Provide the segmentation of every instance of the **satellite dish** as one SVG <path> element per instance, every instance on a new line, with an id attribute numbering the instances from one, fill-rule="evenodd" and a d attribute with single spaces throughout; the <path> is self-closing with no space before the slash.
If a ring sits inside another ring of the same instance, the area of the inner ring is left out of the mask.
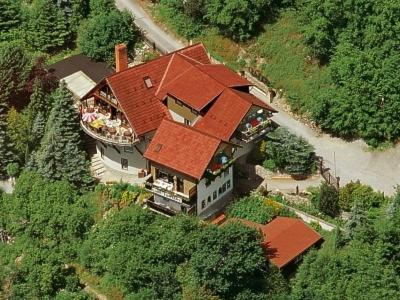
<path id="1" fill-rule="evenodd" d="M 263 113 L 263 109 L 261 109 L 257 111 L 258 114 L 262 114 Z"/>

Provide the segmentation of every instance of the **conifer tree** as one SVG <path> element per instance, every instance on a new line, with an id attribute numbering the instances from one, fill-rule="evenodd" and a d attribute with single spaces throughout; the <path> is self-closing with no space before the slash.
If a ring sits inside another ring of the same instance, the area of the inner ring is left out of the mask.
<path id="1" fill-rule="evenodd" d="M 8 136 L 7 131 L 7 103 L 3 95 L 0 94 L 0 178 L 4 179 L 7 175 L 7 165 L 12 162 L 13 155 L 12 150 L 12 145 Z"/>
<path id="2" fill-rule="evenodd" d="M 40 142 L 44 135 L 45 131 L 46 124 L 46 120 L 43 113 L 40 110 L 33 122 L 32 128 L 31 141 L 31 148 L 36 148 L 36 146 L 41 143 Z"/>
<path id="3" fill-rule="evenodd" d="M 0 92 L 1 96 L 4 96 L 4 100 L 7 101 L 16 96 L 22 91 L 26 84 L 31 68 L 31 61 L 29 57 L 25 51 L 19 46 L 14 43 L 2 43 L 0 47 Z"/>
<path id="4" fill-rule="evenodd" d="M 4 41 L 7 40 L 12 39 L 13 33 L 19 26 L 21 23 L 21 17 L 20 0 L 2 0 L 0 3 L 0 41 Z"/>
<path id="5" fill-rule="evenodd" d="M 92 181 L 89 170 L 89 164 L 86 158 L 85 152 L 81 148 L 79 118 L 76 110 L 73 104 L 73 100 L 63 81 L 59 87 L 53 94 L 54 105 L 51 111 L 46 127 L 46 132 L 41 144 L 40 148 L 35 158 L 37 165 L 38 172 L 45 177 L 54 180 L 66 179 L 77 187 L 81 188 L 85 188 L 89 187 Z"/>
<path id="6" fill-rule="evenodd" d="M 29 11 L 28 19 L 25 25 L 25 39 L 28 45 L 32 47 L 34 50 L 38 50 L 46 52 L 52 51 L 65 44 L 70 34 L 64 14 L 51 0 L 35 0 L 32 5 Z"/>
<path id="7" fill-rule="evenodd" d="M 50 110 L 50 103 L 49 98 L 46 94 L 43 89 L 43 85 L 40 79 L 36 78 L 33 85 L 33 92 L 30 97 L 30 102 L 28 106 L 30 117 L 31 122 L 33 122 L 36 118 L 39 112 L 43 113 L 42 114 L 42 118 L 45 117 Z"/>

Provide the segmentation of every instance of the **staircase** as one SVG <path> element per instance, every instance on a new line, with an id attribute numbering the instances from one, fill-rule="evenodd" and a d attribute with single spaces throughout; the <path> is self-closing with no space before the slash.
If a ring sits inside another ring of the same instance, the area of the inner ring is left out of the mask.
<path id="1" fill-rule="evenodd" d="M 99 178 L 106 172 L 104 165 L 100 156 L 100 154 L 96 153 L 95 154 L 91 156 L 91 170 L 94 177 Z"/>

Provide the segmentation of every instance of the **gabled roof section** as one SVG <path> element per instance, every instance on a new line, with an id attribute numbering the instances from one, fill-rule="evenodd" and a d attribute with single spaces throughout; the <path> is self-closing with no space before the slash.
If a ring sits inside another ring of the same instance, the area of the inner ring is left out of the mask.
<path id="1" fill-rule="evenodd" d="M 139 65 L 134 66 L 123 71 L 108 76 L 97 84 L 94 88 L 85 95 L 84 98 L 90 97 L 93 92 L 106 84 L 109 86 L 134 130 L 137 135 L 140 136 L 148 132 L 155 130 L 160 124 L 163 118 L 169 118 L 170 115 L 167 109 L 160 101 L 156 93 L 173 56 L 182 56 L 181 63 L 186 66 L 186 65 L 210 63 L 207 53 L 203 45 L 200 43 L 179 50 Z M 151 84 L 150 88 L 145 85 L 145 78 L 150 80 Z"/>
<path id="2" fill-rule="evenodd" d="M 197 68 L 196 66 L 192 66 L 173 80 L 168 84 L 162 87 L 160 91 L 161 95 L 169 94 L 180 100 L 192 108 L 200 111 L 224 90 L 225 87 L 217 81 Z"/>
<path id="3" fill-rule="evenodd" d="M 178 77 L 189 69 L 194 65 L 198 63 L 197 61 L 189 59 L 186 57 L 178 53 L 174 53 L 171 57 L 166 70 L 164 74 L 160 84 L 157 90 L 156 94 L 159 95 L 162 88 L 167 85 L 176 78 Z M 166 95 L 160 95 L 160 98 L 162 98 Z"/>
<path id="4" fill-rule="evenodd" d="M 311 228 L 301 220 L 297 218 L 283 217 L 278 216 L 267 224 L 260 224 L 248 220 L 233 218 L 227 221 L 238 221 L 247 226 L 254 228 L 262 233 L 263 238 L 262 245 L 266 252 L 268 259 L 279 268 L 281 268 L 287 265 L 314 245 L 323 239 L 322 236 Z"/>
<path id="5" fill-rule="evenodd" d="M 198 180 L 202 178 L 207 167 L 218 148 L 222 140 L 201 132 L 192 127 L 188 126 L 169 120 L 163 120 L 156 132 L 144 155 L 145 158 Z"/>
<path id="6" fill-rule="evenodd" d="M 195 124 L 196 128 L 202 131 L 213 135 L 228 142 L 236 129 L 251 107 L 251 103 L 244 101 L 239 97 L 230 89 L 225 89 L 212 106 L 205 116 Z"/>
<path id="7" fill-rule="evenodd" d="M 193 60 L 202 64 L 211 64 L 211 62 L 206 50 L 203 44 L 201 42 L 177 51 L 176 52 L 181 54 Z"/>
<path id="8" fill-rule="evenodd" d="M 263 226 L 261 230 L 266 238 L 263 244 L 266 249 L 268 258 L 278 267 L 281 269 L 322 239 L 321 235 L 319 234 L 299 219 L 286 217 L 278 217 L 269 223 Z"/>
<path id="9" fill-rule="evenodd" d="M 198 121 L 195 125 L 196 128 L 200 130 L 213 135 L 225 141 L 229 141 L 242 120 L 253 105 L 255 105 L 265 109 L 275 111 L 266 104 L 253 95 L 228 88 L 226 88 L 222 93 L 215 101 L 215 102 L 203 118 Z"/>
<path id="10" fill-rule="evenodd" d="M 201 71 L 207 74 L 222 84 L 227 87 L 232 87 L 249 86 L 253 85 L 249 81 L 230 69 L 224 65 L 220 64 L 210 64 L 206 65 L 197 66 Z"/>
<path id="11" fill-rule="evenodd" d="M 160 58 L 137 66 L 108 77 L 106 80 L 114 95 L 119 102 L 125 114 L 137 135 L 139 136 L 156 129 L 164 117 L 169 117 L 169 113 L 164 106 L 155 95 L 155 89 L 160 82 L 169 60 L 169 57 L 162 57 Z M 148 88 L 145 83 L 145 78 L 150 78 L 153 86 Z"/>

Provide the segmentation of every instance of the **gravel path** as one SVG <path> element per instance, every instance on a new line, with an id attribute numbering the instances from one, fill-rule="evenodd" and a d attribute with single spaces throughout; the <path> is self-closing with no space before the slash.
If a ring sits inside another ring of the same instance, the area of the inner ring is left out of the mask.
<path id="1" fill-rule="evenodd" d="M 321 136 L 305 125 L 294 119 L 283 111 L 281 111 L 272 118 L 276 123 L 286 127 L 292 132 L 303 137 L 307 140 L 315 147 L 317 155 L 323 156 L 327 166 L 331 168 L 332 172 L 341 178 L 341 185 L 353 180 L 359 179 L 363 183 L 371 185 L 374 189 L 383 191 L 387 194 L 393 194 L 395 185 L 400 182 L 400 145 L 382 152 L 374 152 L 370 151 L 365 143 L 360 140 L 349 142 L 323 134 Z M 116 0 L 118 8 L 125 8 L 131 11 L 136 17 L 136 25 L 141 28 L 146 36 L 150 39 L 156 42 L 159 48 L 165 51 L 172 51 L 184 46 L 172 36 L 164 32 L 158 25 L 153 22 L 149 16 L 140 5 L 139 1 L 131 0 Z M 257 95 L 267 101 L 267 97 L 261 94 Z"/>

